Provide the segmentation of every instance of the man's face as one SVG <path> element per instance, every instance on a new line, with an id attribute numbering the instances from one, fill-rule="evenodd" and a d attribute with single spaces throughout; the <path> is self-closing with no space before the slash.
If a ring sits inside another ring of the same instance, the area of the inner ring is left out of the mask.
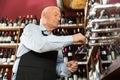
<path id="1" fill-rule="evenodd" d="M 61 16 L 60 10 L 58 9 L 51 9 L 47 16 L 47 22 L 48 26 L 52 29 L 54 29 L 58 26 Z"/>

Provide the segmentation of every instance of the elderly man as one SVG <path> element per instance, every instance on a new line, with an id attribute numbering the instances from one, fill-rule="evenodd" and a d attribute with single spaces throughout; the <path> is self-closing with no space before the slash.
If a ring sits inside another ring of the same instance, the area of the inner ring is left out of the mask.
<path id="1" fill-rule="evenodd" d="M 61 15 L 60 10 L 58 7 L 54 6 L 49 6 L 44 9 L 43 10 L 41 14 L 41 23 L 40 25 L 30 24 L 26 26 L 22 34 L 20 39 L 20 43 L 17 54 L 16 56 L 17 56 L 15 63 L 13 67 L 13 72 L 14 74 L 12 80 L 55 80 L 56 78 L 56 74 L 61 76 L 70 76 L 72 71 L 73 72 L 76 71 L 78 66 L 77 61 L 69 61 L 68 63 L 64 63 L 63 58 L 62 50 L 64 47 L 69 45 L 73 43 L 74 42 L 82 42 L 84 45 L 86 41 L 86 38 L 80 33 L 72 35 L 66 36 L 56 36 L 52 34 L 52 30 L 54 30 L 58 26 L 60 19 Z"/>

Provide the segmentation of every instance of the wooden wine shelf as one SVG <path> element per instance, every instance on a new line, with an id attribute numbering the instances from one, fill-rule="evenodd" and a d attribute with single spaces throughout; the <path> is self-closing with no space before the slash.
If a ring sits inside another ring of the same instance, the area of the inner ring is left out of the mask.
<path id="1" fill-rule="evenodd" d="M 13 65 L 14 64 L 0 64 L 0 67 L 11 67 L 12 69 Z"/>
<path id="2" fill-rule="evenodd" d="M 16 30 L 16 31 L 20 30 L 20 27 L 0 27 L 0 31 L 12 31 Z"/>
<path id="3" fill-rule="evenodd" d="M 15 48 L 19 45 L 17 43 L 0 43 L 0 48 Z"/>
<path id="4" fill-rule="evenodd" d="M 58 28 L 84 28 L 84 24 L 77 24 L 79 25 L 75 24 L 61 24 L 63 25 L 59 25 Z"/>

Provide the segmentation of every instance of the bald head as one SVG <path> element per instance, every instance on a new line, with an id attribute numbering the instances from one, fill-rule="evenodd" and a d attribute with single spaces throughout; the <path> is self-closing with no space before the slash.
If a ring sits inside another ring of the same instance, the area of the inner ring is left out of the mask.
<path id="1" fill-rule="evenodd" d="M 41 19 L 45 13 L 46 15 L 50 13 L 51 11 L 56 10 L 60 11 L 60 9 L 58 7 L 54 6 L 49 6 L 45 8 L 44 8 L 41 14 Z"/>
<path id="2" fill-rule="evenodd" d="M 58 7 L 54 6 L 49 6 L 45 8 L 44 8 L 41 14 L 41 16 L 42 22 L 41 22 L 47 29 L 52 30 L 56 28 L 58 26 L 61 15 L 60 9 Z"/>

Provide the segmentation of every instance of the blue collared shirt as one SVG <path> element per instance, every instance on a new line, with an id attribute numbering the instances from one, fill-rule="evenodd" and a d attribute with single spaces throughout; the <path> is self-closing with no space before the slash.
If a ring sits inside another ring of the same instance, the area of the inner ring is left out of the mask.
<path id="1" fill-rule="evenodd" d="M 19 57 L 20 57 L 24 54 L 30 51 L 31 50 L 35 51 L 36 52 L 40 53 L 44 52 L 49 51 L 57 50 L 58 52 L 57 62 L 56 71 L 58 75 L 67 76 L 67 77 L 71 75 L 71 74 L 68 70 L 65 63 L 64 64 L 62 50 L 64 47 L 69 45 L 72 44 L 73 41 L 72 36 L 56 36 L 49 32 L 48 32 L 46 28 L 42 25 L 28 24 L 30 25 L 28 25 L 25 27 L 23 32 L 20 38 L 20 42 L 16 56 Z M 19 58 L 17 59 L 16 60 L 13 66 L 13 72 L 16 73 L 18 68 L 18 65 L 20 60 Z M 44 36 L 42 33 L 42 31 L 45 31 L 45 35 L 46 34 L 49 36 Z"/>

